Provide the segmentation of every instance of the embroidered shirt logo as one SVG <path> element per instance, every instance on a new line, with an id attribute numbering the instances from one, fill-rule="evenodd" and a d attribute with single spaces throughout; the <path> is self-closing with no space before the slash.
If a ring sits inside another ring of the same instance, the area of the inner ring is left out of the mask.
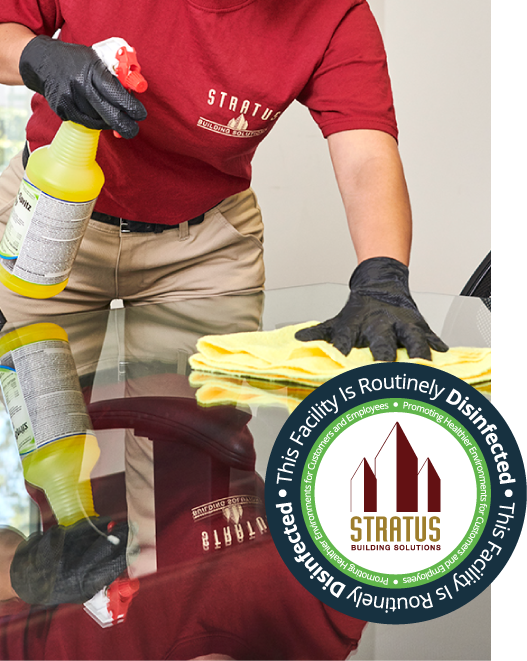
<path id="1" fill-rule="evenodd" d="M 234 508 L 240 508 L 240 514 L 242 506 L 262 506 L 263 502 L 260 497 L 253 495 L 239 495 L 220 499 L 201 505 L 192 509 L 192 516 L 194 521 L 214 516 L 221 512 L 228 521 L 234 512 Z M 230 514 L 225 514 L 227 510 Z"/>
<path id="2" fill-rule="evenodd" d="M 246 130 L 248 126 L 248 123 L 243 114 L 241 114 L 238 118 L 234 119 L 232 119 L 228 122 L 228 126 L 236 130 Z"/>
<path id="3" fill-rule="evenodd" d="M 201 540 L 203 551 L 216 550 L 229 547 L 233 544 L 234 538 L 240 544 L 247 540 L 251 541 L 260 536 L 267 534 L 268 528 L 263 509 L 263 500 L 259 496 L 248 494 L 231 496 L 206 503 L 191 510 L 193 521 L 205 527 L 201 532 Z M 204 519 L 213 519 L 207 525 Z M 254 508 L 258 511 L 251 513 Z M 259 510 L 262 514 L 258 515 Z"/>
<path id="4" fill-rule="evenodd" d="M 241 100 L 237 97 L 223 92 L 217 93 L 215 89 L 209 89 L 207 105 L 226 109 L 237 114 L 225 123 L 202 116 L 198 119 L 197 126 L 210 131 L 232 137 L 243 138 L 253 138 L 265 133 L 271 128 L 269 124 L 261 128 L 249 129 L 249 121 L 247 117 L 266 122 L 275 121 L 281 113 L 263 105 L 246 99 Z"/>

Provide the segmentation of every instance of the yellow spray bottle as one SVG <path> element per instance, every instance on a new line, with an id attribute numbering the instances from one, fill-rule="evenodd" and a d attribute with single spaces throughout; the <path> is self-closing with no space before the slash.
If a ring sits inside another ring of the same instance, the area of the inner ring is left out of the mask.
<path id="1" fill-rule="evenodd" d="M 100 131 L 91 130 L 72 122 L 63 122 L 51 144 L 41 148 L 32 153 L 0 246 L 0 281 L 12 291 L 33 298 L 49 298 L 63 290 L 67 283 L 72 266 L 97 198 L 104 182 L 104 176 L 95 159 Z"/>
<path id="2" fill-rule="evenodd" d="M 31 484 L 43 490 L 60 525 L 69 526 L 84 518 L 97 516 L 94 508 L 90 475 L 101 453 L 86 409 L 67 335 L 61 327 L 52 323 L 39 323 L 17 329 L 0 338 L 0 383 L 20 454 L 25 478 Z"/>
<path id="3" fill-rule="evenodd" d="M 51 144 L 37 149 L 30 155 L 22 182 L 0 246 L 0 282 L 14 292 L 32 298 L 45 299 L 56 295 L 66 287 L 71 269 L 104 181 L 103 172 L 95 160 L 100 131 L 86 128 L 73 122 L 65 121 L 61 126 Z M 142 92 L 148 87 L 140 72 L 134 50 L 121 38 L 112 38 L 93 47 L 111 71 L 127 89 Z"/>

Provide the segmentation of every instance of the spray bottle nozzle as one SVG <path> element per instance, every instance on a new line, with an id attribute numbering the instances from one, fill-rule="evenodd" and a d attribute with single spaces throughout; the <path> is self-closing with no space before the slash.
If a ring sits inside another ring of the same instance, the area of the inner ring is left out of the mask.
<path id="1" fill-rule="evenodd" d="M 117 52 L 116 57 L 118 64 L 114 70 L 119 80 L 124 87 L 129 90 L 140 93 L 146 91 L 148 84 L 146 80 L 140 73 L 141 68 L 137 60 L 137 55 L 135 49 L 131 47 L 126 47 L 122 46 Z"/>
<path id="2" fill-rule="evenodd" d="M 141 68 L 138 62 L 135 49 L 131 46 L 123 39 L 119 37 L 112 37 L 103 41 L 96 43 L 92 47 L 111 73 L 116 76 L 121 83 L 127 90 L 141 93 L 145 91 L 148 86 L 147 82 L 140 72 Z"/>
<path id="3" fill-rule="evenodd" d="M 112 37 L 103 41 L 96 43 L 92 47 L 111 73 L 116 76 L 122 85 L 129 91 L 140 93 L 146 91 L 148 84 L 146 80 L 140 72 L 141 68 L 138 62 L 135 49 L 128 44 L 124 39 L 117 37 Z M 115 131 L 113 131 L 115 137 L 122 137 Z"/>

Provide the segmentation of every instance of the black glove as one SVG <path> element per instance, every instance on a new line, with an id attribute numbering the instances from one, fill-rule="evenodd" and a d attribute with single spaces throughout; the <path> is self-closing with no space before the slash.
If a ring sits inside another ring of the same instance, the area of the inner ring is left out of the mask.
<path id="1" fill-rule="evenodd" d="M 42 35 L 34 38 L 27 44 L 22 53 L 19 64 L 19 70 L 26 87 L 43 95 L 51 108 L 63 120 L 69 120 L 96 130 L 113 129 L 125 138 L 132 138 L 137 135 L 139 128 L 137 122 L 146 118 L 147 114 L 143 105 L 123 87 L 116 77 L 111 74 L 93 49 L 86 46 L 67 43 Z"/>
<path id="2" fill-rule="evenodd" d="M 302 341 L 324 340 L 332 344 L 346 356 L 353 347 L 369 347 L 375 360 L 392 361 L 396 359 L 397 346 L 405 347 L 410 358 L 418 358 L 431 359 L 430 347 L 436 351 L 445 352 L 449 347 L 432 331 L 420 313 L 409 292 L 408 279 L 408 268 L 397 260 L 385 257 L 375 257 L 362 262 L 355 270 L 350 280 L 350 297 L 341 312 L 334 318 L 315 326 L 298 331 L 294 337 Z"/>
<path id="3" fill-rule="evenodd" d="M 70 527 L 55 526 L 44 533 L 35 533 L 18 546 L 10 570 L 12 587 L 23 601 L 30 604 L 53 605 L 64 603 L 84 603 L 106 586 L 110 585 L 126 568 L 126 555 L 128 531 L 128 524 L 122 523 L 115 525 L 111 531 L 111 536 L 120 542 L 115 544 L 97 532 L 85 519 Z M 109 519 L 91 519 L 92 523 L 106 535 Z"/>

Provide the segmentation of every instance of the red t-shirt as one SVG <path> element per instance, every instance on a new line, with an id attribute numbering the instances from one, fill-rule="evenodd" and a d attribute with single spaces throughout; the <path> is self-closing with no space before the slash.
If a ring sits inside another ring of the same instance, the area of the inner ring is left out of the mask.
<path id="1" fill-rule="evenodd" d="M 306 0 L 290 2 L 279 0 L 97 0 L 1 0 L 0 22 L 18 22 L 41 34 L 53 35 L 59 27 L 62 41 L 90 45 L 113 36 L 123 37 L 135 48 L 149 87 L 140 97 L 148 112 L 148 118 L 140 124 L 140 134 L 133 140 L 115 139 L 110 131 L 102 132 L 97 159 L 107 178 L 95 209 L 131 220 L 174 224 L 197 216 L 229 196 L 248 188 L 251 178 L 251 162 L 255 149 L 290 103 L 296 99 L 308 107 L 325 136 L 348 129 L 377 129 L 397 137 L 397 132 L 385 54 L 378 28 L 365 0 Z M 49 143 L 61 123 L 42 97 L 35 94 L 27 134 L 31 150 Z"/>

